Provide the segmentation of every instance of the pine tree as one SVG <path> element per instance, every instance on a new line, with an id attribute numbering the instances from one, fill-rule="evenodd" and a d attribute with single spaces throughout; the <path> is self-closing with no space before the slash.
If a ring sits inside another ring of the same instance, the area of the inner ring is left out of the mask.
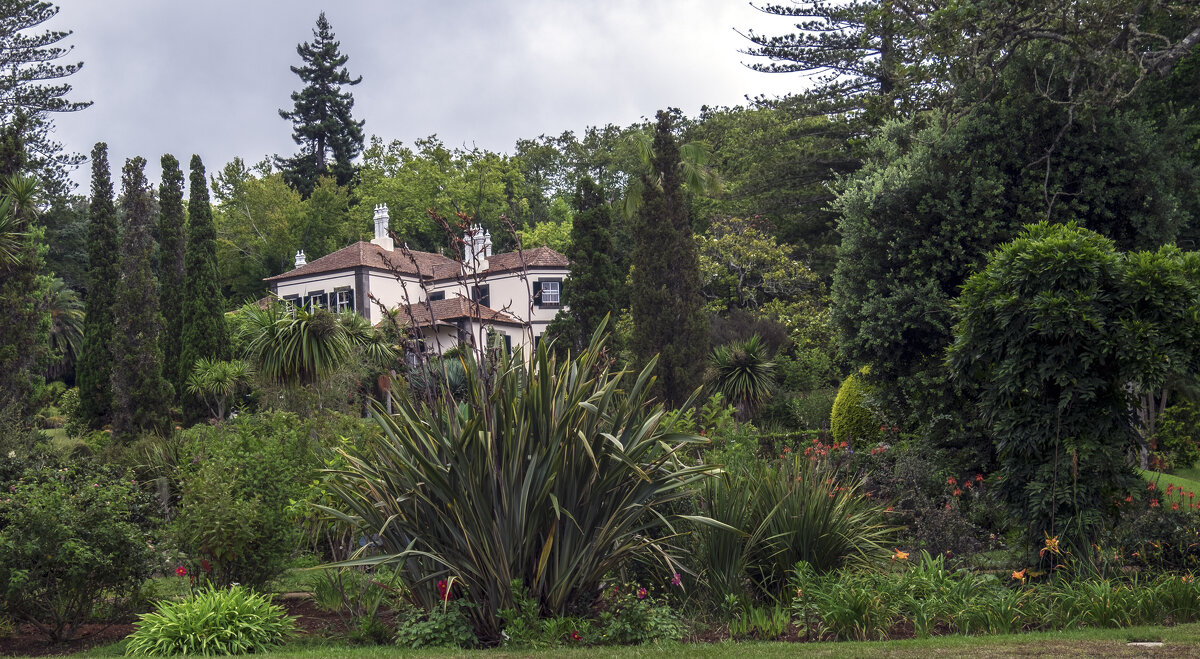
<path id="1" fill-rule="evenodd" d="M 159 229 L 161 272 L 159 298 L 166 340 L 161 343 L 163 355 L 163 374 L 172 382 L 177 398 L 183 391 L 184 380 L 179 378 L 180 339 L 182 332 L 182 303 L 184 292 L 184 263 L 186 239 L 185 215 L 183 204 L 183 177 L 178 161 L 174 156 L 168 154 L 161 157 L 162 178 L 159 188 Z"/>
<path id="2" fill-rule="evenodd" d="M 196 363 L 200 358 L 223 359 L 228 345 L 224 314 L 224 304 L 219 287 L 216 257 L 216 235 L 203 163 L 198 155 L 193 155 L 190 164 L 190 188 L 188 204 L 188 222 L 185 255 L 185 278 L 182 311 L 181 344 L 178 375 L 179 381 L 186 381 Z"/>
<path id="3" fill-rule="evenodd" d="M 363 78 L 351 78 L 345 66 L 349 57 L 340 53 L 340 43 L 336 40 L 323 11 L 318 18 L 313 41 L 299 44 L 296 49 L 304 63 L 301 67 L 290 67 L 306 86 L 291 95 L 295 109 L 278 111 L 283 118 L 293 122 L 293 139 L 301 148 L 299 153 L 291 158 L 275 158 L 287 182 L 305 197 L 311 194 L 321 175 L 334 175 L 339 186 L 349 185 L 354 173 L 352 162 L 362 151 L 364 139 L 363 121 L 355 121 L 351 113 L 354 102 L 352 94 L 340 88 L 359 84 Z"/>
<path id="4" fill-rule="evenodd" d="M 682 190 L 680 154 L 672 129 L 672 119 L 670 113 L 659 111 L 653 143 L 652 166 L 642 174 L 642 203 L 633 225 L 634 247 L 631 298 L 631 308 L 634 324 L 632 340 L 635 353 L 643 362 L 659 354 L 657 388 L 668 403 L 680 406 L 701 383 L 707 348 L 707 322 L 703 313 L 697 251 Z"/>
<path id="5" fill-rule="evenodd" d="M 81 409 L 92 427 L 99 427 L 108 421 L 112 404 L 111 384 L 112 366 L 110 347 L 114 332 L 115 284 L 119 276 L 119 229 L 109 169 L 106 144 L 102 142 L 96 144 L 92 152 L 92 171 L 91 196 L 88 217 L 89 281 L 82 354 L 77 367 L 77 384 L 79 388 Z"/>
<path id="6" fill-rule="evenodd" d="M 172 388 L 162 371 L 162 351 L 160 346 L 164 327 L 158 304 L 158 286 L 154 273 L 156 246 L 153 231 L 151 192 L 144 174 L 145 159 L 137 157 L 127 160 L 122 177 L 122 208 L 125 219 L 120 259 L 120 279 L 117 288 L 117 302 L 114 312 L 116 334 L 113 341 L 113 429 L 116 436 L 126 440 L 140 432 L 161 432 L 167 428 Z"/>
<path id="7" fill-rule="evenodd" d="M 617 310 L 624 306 L 622 279 L 612 241 L 612 209 L 605 199 L 602 191 L 589 176 L 584 175 L 577 184 L 574 202 L 577 212 L 572 223 L 571 242 L 566 254 L 571 262 L 571 277 L 563 283 L 562 300 L 565 310 L 558 315 L 546 330 L 564 344 L 560 348 L 569 347 L 576 351 L 581 350 L 606 316 L 613 314 L 608 327 L 611 331 Z"/>

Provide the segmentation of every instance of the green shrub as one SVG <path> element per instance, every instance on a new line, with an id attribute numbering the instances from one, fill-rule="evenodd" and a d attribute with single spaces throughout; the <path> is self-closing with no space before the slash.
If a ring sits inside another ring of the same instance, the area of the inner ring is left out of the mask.
<path id="1" fill-rule="evenodd" d="M 615 588 L 616 594 L 606 600 L 607 609 L 600 613 L 598 622 L 601 642 L 623 644 L 638 644 L 663 641 L 678 641 L 682 636 L 684 628 L 670 606 L 654 597 L 644 587 L 628 585 L 622 588 Z"/>
<path id="2" fill-rule="evenodd" d="M 181 433 L 180 446 L 175 447 L 181 495 L 180 511 L 171 529 L 179 548 L 193 558 L 192 572 L 204 575 L 218 586 L 236 582 L 259 588 L 283 572 L 303 539 L 299 526 L 289 513 L 291 502 L 303 498 L 322 464 L 315 450 L 321 445 L 309 434 L 313 426 L 286 412 L 241 415 L 232 422 L 215 425 L 198 425 Z M 201 569 L 202 562 L 207 562 L 208 572 Z"/>
<path id="3" fill-rule="evenodd" d="M 1200 511 L 1192 508 L 1188 500 L 1178 509 L 1172 510 L 1168 499 L 1165 495 L 1161 506 L 1151 507 L 1142 502 L 1125 514 L 1114 533 L 1117 546 L 1123 547 L 1129 555 L 1124 558 L 1141 569 L 1154 571 L 1200 570 Z"/>
<path id="4" fill-rule="evenodd" d="M 861 381 L 859 376 L 852 374 L 844 380 L 833 403 L 830 419 L 830 429 L 835 443 L 846 441 L 852 446 L 859 446 L 879 440 L 880 424 L 874 413 L 864 406 L 865 397 L 870 389 Z"/>
<path id="5" fill-rule="evenodd" d="M 478 605 L 465 612 L 483 642 L 500 640 L 499 611 L 513 606 L 512 580 L 521 579 L 546 615 L 565 615 L 569 606 L 593 601 L 603 580 L 638 559 L 671 558 L 657 538 L 670 505 L 688 497 L 688 488 L 714 470 L 706 465 L 689 465 L 679 458 L 684 450 L 706 443 L 699 437 L 668 432 L 661 406 L 649 403 L 652 363 L 637 374 L 610 365 L 599 332 L 590 346 L 569 361 L 559 362 L 540 346 L 531 365 L 519 350 L 488 365 L 466 358 L 467 395 L 463 400 L 431 406 L 405 398 L 398 399 L 394 417 L 374 409 L 387 438 L 345 453 L 348 464 L 329 485 L 340 495 L 362 535 L 379 536 L 385 558 L 399 567 L 402 582 L 427 612 L 442 607 L 442 596 L 433 586 L 437 581 L 454 579 L 460 596 Z"/>
<path id="6" fill-rule="evenodd" d="M 416 614 L 404 620 L 396 628 L 396 644 L 405 647 L 415 648 L 444 647 L 471 648 L 479 643 L 465 610 L 473 608 L 470 604 L 462 600 L 447 600 L 423 613 Z"/>
<path id="7" fill-rule="evenodd" d="M 102 608 L 111 615 L 117 614 L 134 600 L 142 583 L 150 574 L 151 549 L 147 531 L 152 525 L 153 498 L 139 491 L 128 473 L 72 466 L 63 468 L 30 470 L 20 479 L 8 484 L 0 502 L 0 593 L 6 613 L 21 622 L 27 622 L 53 641 L 68 640 Z"/>
<path id="8" fill-rule="evenodd" d="M 833 388 L 826 388 L 793 395 L 787 398 L 787 409 L 791 424 L 796 428 L 803 430 L 819 430 L 828 429 L 839 389 Z"/>
<path id="9" fill-rule="evenodd" d="M 1197 439 L 1200 435 L 1200 406 L 1185 401 L 1177 403 L 1166 409 L 1159 419 L 1155 434 L 1158 452 L 1165 461 L 1169 463 L 1169 468 L 1178 469 L 1186 469 L 1195 465 L 1200 459 L 1200 448 L 1197 444 Z"/>
<path id="10" fill-rule="evenodd" d="M 282 644 L 295 634 L 295 620 L 287 615 L 284 609 L 266 597 L 239 586 L 227 589 L 208 588 L 199 591 L 183 602 L 160 601 L 154 612 L 141 615 L 133 633 L 128 638 L 125 652 L 127 656 L 226 655 L 260 653 Z"/>
<path id="11" fill-rule="evenodd" d="M 88 421 L 80 407 L 78 388 L 73 387 L 64 392 L 59 400 L 58 405 L 65 418 L 64 428 L 68 437 L 73 438 L 82 437 L 88 430 Z"/>

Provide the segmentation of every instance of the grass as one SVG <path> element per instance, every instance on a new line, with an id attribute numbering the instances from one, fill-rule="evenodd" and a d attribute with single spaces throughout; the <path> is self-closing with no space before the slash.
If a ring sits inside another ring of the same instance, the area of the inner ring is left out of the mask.
<path id="1" fill-rule="evenodd" d="M 753 657 L 792 657 L 802 652 L 807 656 L 830 657 L 909 657 L 926 659 L 931 655 L 985 657 L 1007 657 L 1017 655 L 1069 657 L 1104 657 L 1146 656 L 1147 649 L 1127 646 L 1130 641 L 1161 641 L 1165 645 L 1157 653 L 1192 656 L 1200 649 L 1200 622 L 1169 627 L 1146 626 L 1121 629 L 1092 629 L 983 637 L 973 636 L 952 636 L 915 640 L 865 642 L 791 643 L 761 642 L 694 644 L 675 644 L 590 648 L 558 648 L 539 651 L 489 650 L 412 650 L 385 646 L 357 647 L 330 645 L 297 646 L 280 652 L 256 655 L 265 658 L 288 658 L 373 659 L 387 657 L 476 657 L 482 659 L 512 659 L 518 657 L 572 657 L 589 658 L 612 657 L 724 657 L 734 654 Z M 123 655 L 123 642 L 72 656 L 79 657 L 114 657 Z"/>
<path id="2" fill-rule="evenodd" d="M 1187 491 L 1200 491 L 1200 480 L 1194 480 L 1178 474 L 1166 474 L 1158 472 L 1148 471 L 1141 471 L 1143 477 L 1148 481 L 1155 482 L 1157 486 L 1160 490 L 1165 490 L 1168 485 L 1173 485 L 1181 487 Z M 1186 470 L 1190 473 L 1194 470 Z"/>

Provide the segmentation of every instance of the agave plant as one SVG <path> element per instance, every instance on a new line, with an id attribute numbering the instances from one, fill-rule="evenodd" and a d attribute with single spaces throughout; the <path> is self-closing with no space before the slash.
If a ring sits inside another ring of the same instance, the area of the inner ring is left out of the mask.
<path id="1" fill-rule="evenodd" d="M 710 358 L 709 381 L 714 389 L 736 405 L 740 417 L 744 419 L 769 398 L 772 392 L 775 363 L 768 358 L 766 346 L 758 335 L 752 335 L 749 339 L 720 346 L 713 349 Z"/>
<path id="2" fill-rule="evenodd" d="M 487 360 L 464 359 L 466 391 L 460 402 L 448 397 L 433 406 L 402 395 L 392 417 L 376 405 L 373 412 L 386 437 L 361 451 L 342 451 L 348 467 L 331 473 L 330 485 L 346 508 L 325 510 L 358 527 L 365 537 L 377 538 L 383 554 L 346 564 L 393 563 L 412 594 L 429 609 L 452 597 L 465 597 L 476 606 L 468 610 L 478 635 L 486 641 L 499 638 L 498 611 L 515 606 L 513 581 L 523 585 L 546 613 L 563 615 L 571 603 L 590 603 L 599 593 L 602 579 L 636 560 L 658 558 L 675 570 L 672 553 L 659 536 L 673 532 L 664 507 L 686 495 L 688 486 L 708 476 L 712 467 L 683 464 L 681 450 L 705 441 L 702 437 L 669 433 L 663 422 L 664 408 L 648 403 L 654 363 L 638 373 L 614 370 L 602 356 L 603 340 L 599 330 L 584 352 L 559 363 L 542 343 L 531 365 L 519 349 L 489 365 Z"/>

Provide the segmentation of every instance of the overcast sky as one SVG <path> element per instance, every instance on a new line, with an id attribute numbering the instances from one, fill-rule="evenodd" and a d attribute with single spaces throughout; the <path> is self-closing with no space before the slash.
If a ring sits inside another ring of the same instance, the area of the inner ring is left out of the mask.
<path id="1" fill-rule="evenodd" d="M 805 84 L 800 76 L 756 73 L 744 65 L 749 58 L 737 51 L 747 43 L 734 30 L 783 33 L 791 27 L 785 20 L 760 13 L 743 0 L 448 0 L 441 2 L 350 0 L 323 3 L 306 0 L 57 0 L 61 13 L 47 26 L 72 31 L 73 59 L 84 61 L 84 68 L 68 81 L 75 87 L 71 99 L 95 101 L 89 110 L 56 116 L 57 136 L 69 150 L 87 153 L 96 141 L 107 141 L 114 171 L 133 154 L 147 157 L 151 181 L 157 181 L 159 156 L 169 151 L 186 164 L 191 153 L 199 153 L 211 173 L 238 155 L 252 164 L 269 154 L 293 154 L 289 123 L 278 116 L 277 109 L 291 107 L 289 94 L 301 84 L 288 67 L 300 63 L 295 44 L 310 40 L 318 12 L 325 10 L 353 75 L 361 75 L 364 81 L 353 88 L 355 118 L 366 120 L 365 133 L 406 142 L 435 133 L 448 143 L 511 153 L 515 140 L 610 123 L 627 125 L 671 105 L 694 117 L 702 105 L 743 105 L 746 95 L 783 95 Z M 86 194 L 86 165 L 73 177 Z"/>

